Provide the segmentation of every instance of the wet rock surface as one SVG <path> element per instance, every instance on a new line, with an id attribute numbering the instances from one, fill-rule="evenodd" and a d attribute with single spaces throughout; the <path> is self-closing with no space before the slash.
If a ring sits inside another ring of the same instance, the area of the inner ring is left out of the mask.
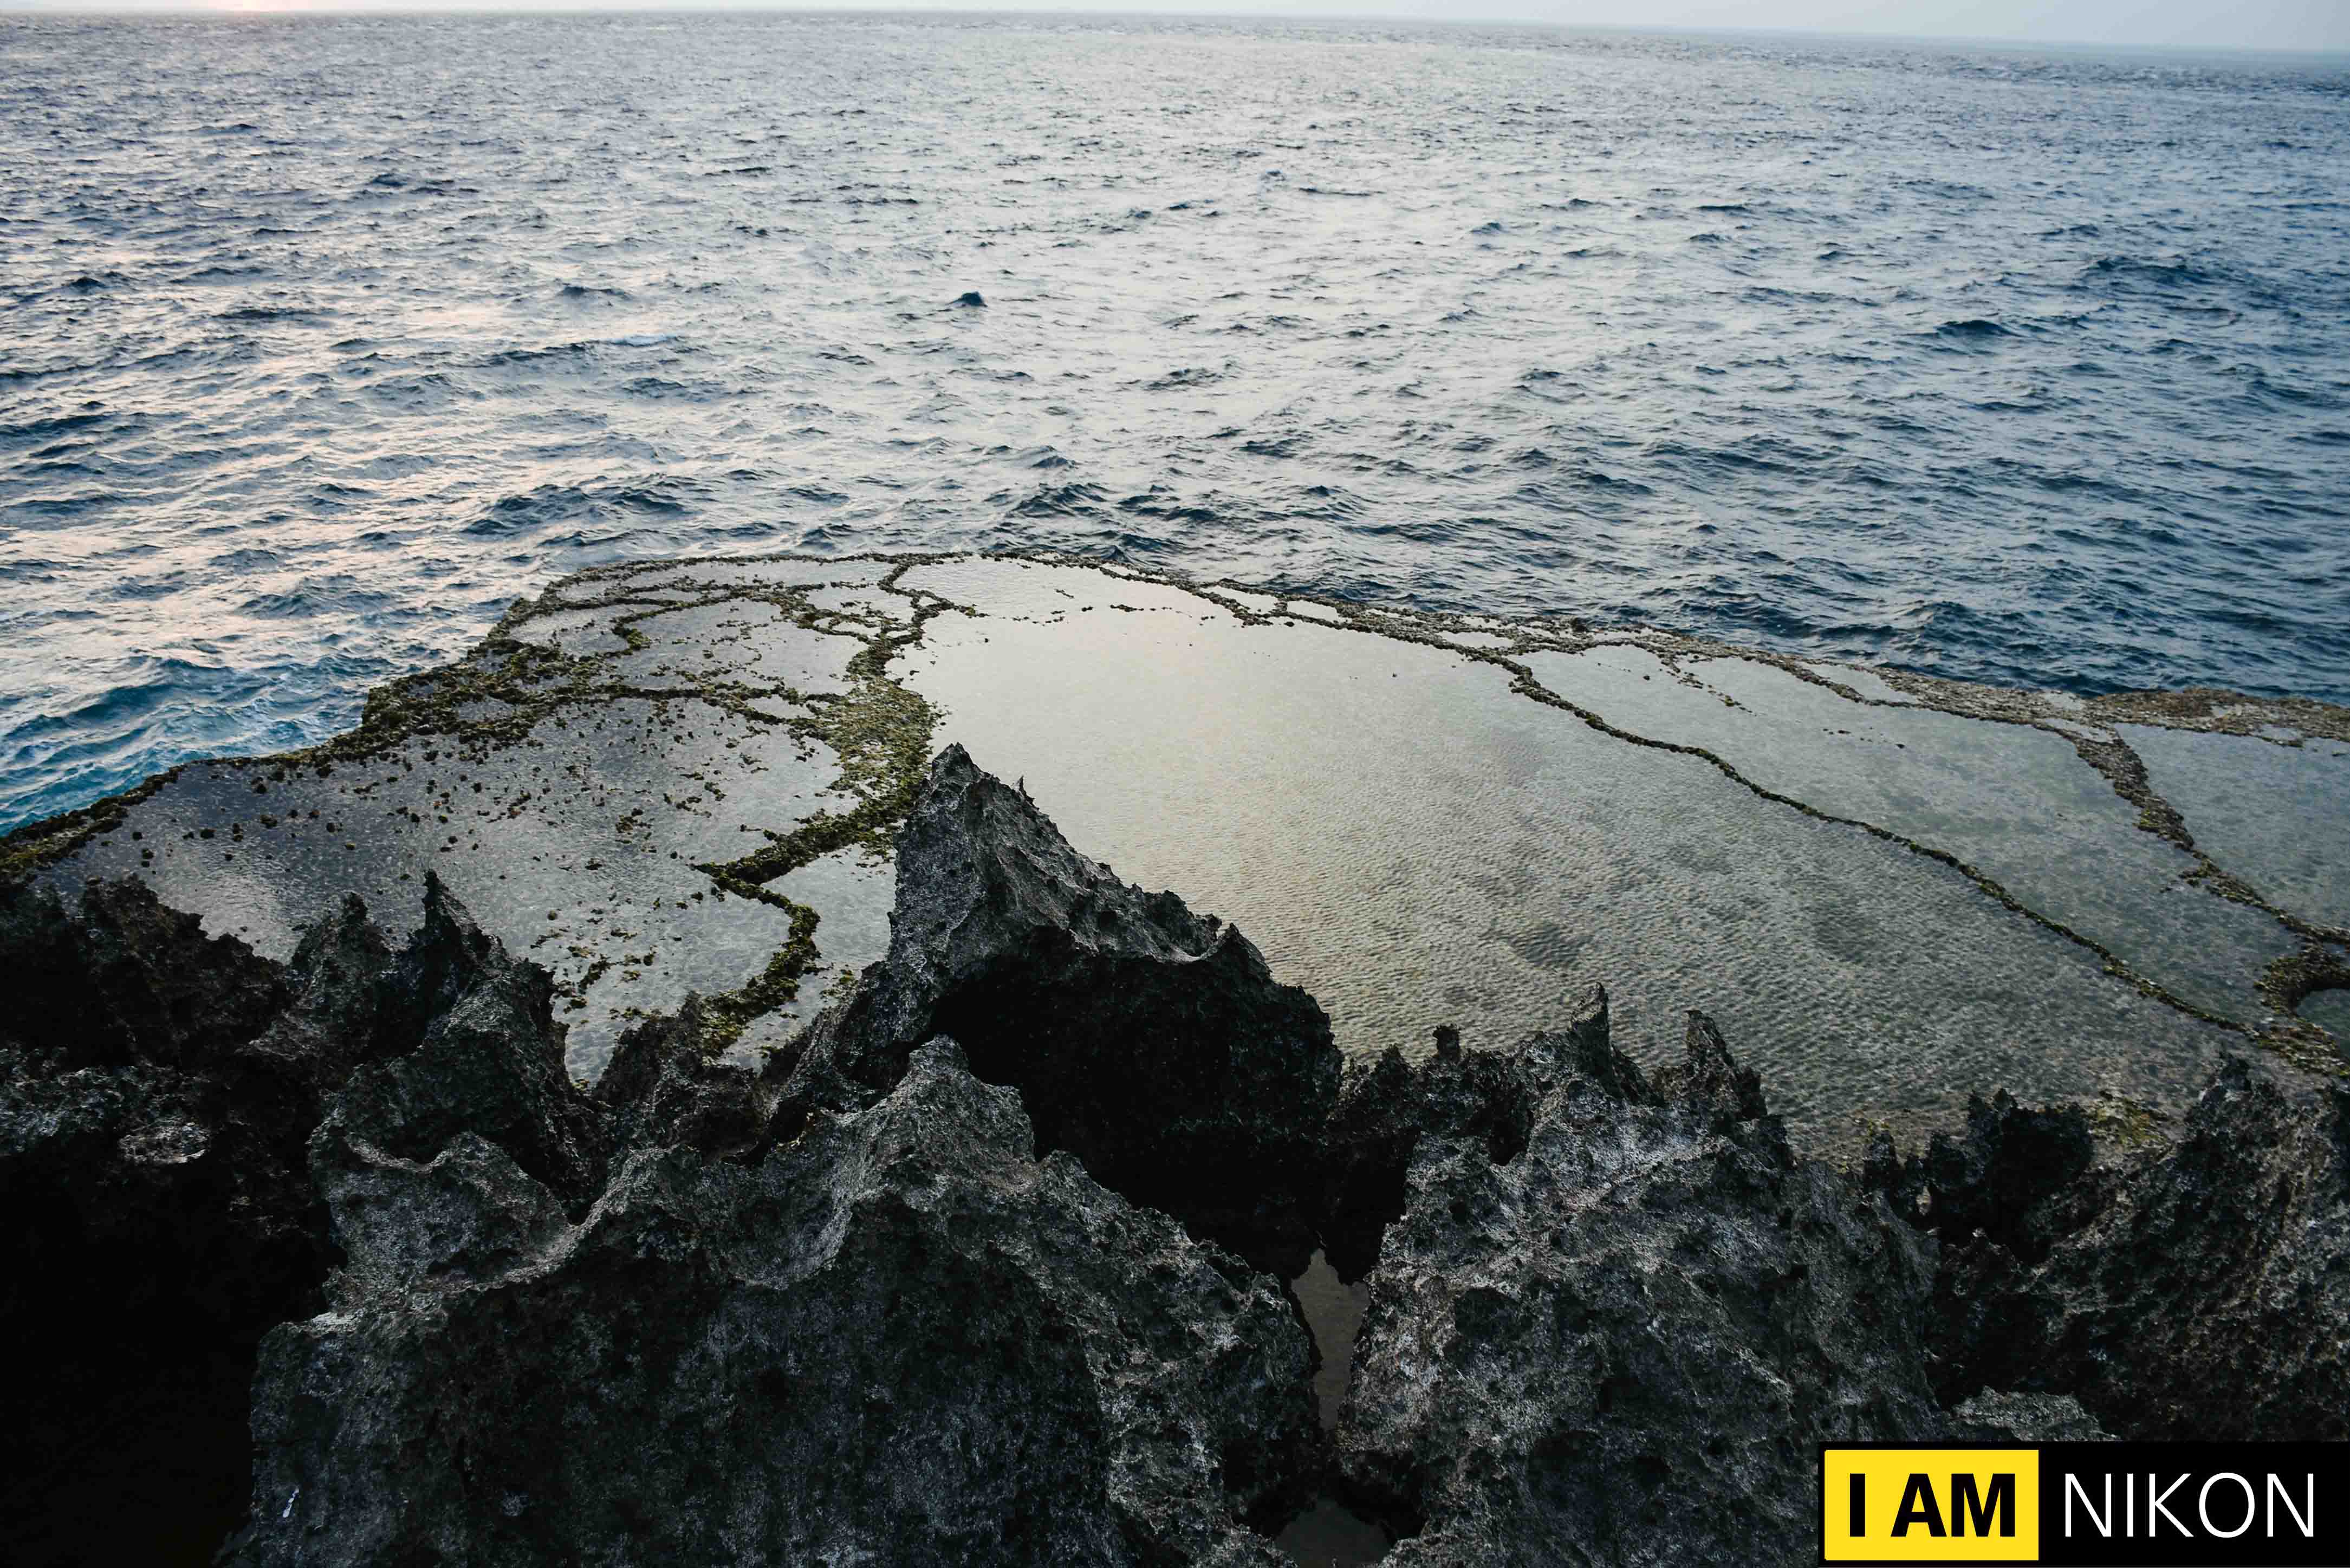
<path id="1" fill-rule="evenodd" d="M 1035 1127 L 1038 1147 L 1070 1150 L 1105 1185 L 1171 1213 L 1288 1275 L 1301 1271 L 1313 1243 L 1296 1214 L 1318 1161 L 1320 1137 L 1337 1092 L 1341 1061 L 1321 1008 L 1304 991 L 1274 981 L 1259 951 L 1231 925 L 1192 913 L 1172 892 L 1146 893 L 1076 852 L 1024 793 L 982 772 L 960 745 L 948 747 L 933 763 L 898 841 L 899 887 L 889 958 L 769 1066 L 780 1085 L 783 1119 L 866 1106 L 894 1084 L 912 1046 L 940 1032 L 958 1040 L 982 1079 L 1015 1085 Z"/>
<path id="2" fill-rule="evenodd" d="M 1340 1481 L 1351 1501 L 1402 1535 L 1394 1563 L 1795 1562 L 1815 1552 L 1817 1441 L 1932 1439 L 1945 1428 L 1928 1380 L 1922 1334 L 1932 1275 L 1929 1250 L 1886 1203 L 1826 1167 L 1800 1160 L 1709 1022 L 1691 1014 L 1685 1063 L 1652 1087 L 1607 1044 L 1604 1007 L 1589 1008 L 1574 1030 L 1531 1037 L 1503 1060 L 1535 1100 L 1522 1149 L 1500 1158 L 1491 1139 L 1430 1127 L 1410 1154 L 1403 1215 L 1385 1231 L 1337 1438 Z"/>
<path id="3" fill-rule="evenodd" d="M 2343 839 L 2350 713 L 2200 692 L 2070 700 L 1753 654 L 1648 629 L 1409 613 L 1035 558 L 788 556 L 613 564 L 519 603 L 467 658 L 379 689 L 359 729 L 294 754 L 203 763 L 0 842 L 0 874 L 44 878 L 75 904 L 85 878 L 131 876 L 269 958 L 290 959 L 297 925 L 355 890 L 392 930 L 413 927 L 424 874 L 437 871 L 490 933 L 553 973 L 572 1076 L 594 1082 L 625 1032 L 702 992 L 718 1041 L 745 1063 L 788 1040 L 889 943 L 893 836 L 938 746 L 959 740 L 1123 876 L 1236 920 L 1282 977 L 1312 992 L 1349 1057 L 1419 1056 L 1439 1023 L 1487 1045 L 1555 1025 L 1563 998 L 1605 981 L 1617 1044 L 1650 1069 L 1677 1054 L 1682 1007 L 1703 1008 L 1762 1074 L 1799 1148 L 1846 1158 L 1858 1109 L 1913 1144 L 1960 1116 L 1968 1090 L 2004 1085 L 2033 1103 L 2115 1094 L 2183 1113 L 2227 1047 L 2333 1058 L 2324 981 L 2343 944 L 2336 857 L 2293 852 Z M 2227 743 L 2229 793 L 2161 763 L 2162 737 Z"/>
<path id="4" fill-rule="evenodd" d="M 2350 1436 L 2350 1097 L 2339 1085 L 2239 1057 L 2226 1063 L 2177 1127 L 2138 1126 L 2125 1141 L 2091 1137 L 2091 1116 L 2083 1107 L 2024 1108 L 2005 1096 L 1976 1104 L 1964 1138 L 1941 1138 L 1902 1167 L 1894 1195 L 1942 1241 L 1931 1334 L 1939 1390 L 1955 1401 L 1987 1386 L 2070 1395 L 2116 1436 L 2137 1438 L 2343 1438 Z"/>

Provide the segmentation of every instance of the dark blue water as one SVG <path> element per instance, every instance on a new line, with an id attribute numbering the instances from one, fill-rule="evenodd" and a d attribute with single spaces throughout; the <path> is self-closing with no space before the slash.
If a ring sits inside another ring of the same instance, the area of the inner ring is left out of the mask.
<path id="1" fill-rule="evenodd" d="M 1031 545 L 1357 597 L 1633 620 L 2003 682 L 2085 690 L 2198 683 L 2350 700 L 2350 64 L 1367 25 L 673 16 L 0 22 L 0 825 L 65 808 L 191 754 L 286 746 L 348 724 L 369 684 L 463 649 L 514 596 L 591 562 L 674 552 Z"/>

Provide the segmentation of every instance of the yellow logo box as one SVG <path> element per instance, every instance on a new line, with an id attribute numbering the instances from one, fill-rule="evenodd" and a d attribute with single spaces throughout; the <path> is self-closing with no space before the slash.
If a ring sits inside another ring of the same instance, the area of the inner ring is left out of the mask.
<path id="1" fill-rule="evenodd" d="M 1823 1560 L 1829 1563 L 2033 1562 L 2040 1556 L 2040 1454 L 2033 1448 L 1830 1448 L 1823 1453 Z"/>

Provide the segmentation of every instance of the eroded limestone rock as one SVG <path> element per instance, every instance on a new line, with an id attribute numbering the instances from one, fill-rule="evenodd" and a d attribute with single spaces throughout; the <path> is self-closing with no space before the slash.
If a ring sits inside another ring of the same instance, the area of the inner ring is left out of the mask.
<path id="1" fill-rule="evenodd" d="M 1407 1179 L 1413 1154 L 1425 1136 L 1467 1138 L 1481 1145 L 1494 1164 L 1512 1161 L 1525 1146 L 1540 1100 L 1566 1076 L 1578 1072 L 1636 1099 L 1649 1094 L 1636 1064 L 1610 1046 L 1608 1002 L 1605 989 L 1595 987 L 1577 1002 L 1565 1030 L 1536 1033 L 1508 1053 L 1466 1052 L 1440 1039 L 1438 1053 L 1414 1068 L 1396 1050 L 1347 1073 L 1325 1139 L 1317 1220 L 1326 1256 L 1342 1280 L 1358 1279 L 1377 1262 L 1381 1234 L 1405 1210 Z"/>
<path id="2" fill-rule="evenodd" d="M 1337 1436 L 1343 1487 L 1404 1539 L 1388 1560 L 1396 1564 L 1800 1561 L 1816 1552 L 1818 1441 L 1934 1439 L 1945 1427 L 1927 1381 L 1922 1335 L 1931 1268 L 1929 1251 L 1880 1198 L 1792 1153 L 1750 1073 L 1738 1067 L 1708 1020 L 1691 1014 L 1685 1064 L 1653 1088 L 1607 1044 L 1604 1011 L 1589 1010 L 1575 1029 L 1526 1041 L 1511 1069 L 1542 1088 L 1522 1150 L 1501 1159 L 1491 1139 L 1430 1127 L 1411 1154 L 1403 1216 L 1386 1231 Z"/>
<path id="3" fill-rule="evenodd" d="M 1191 912 L 1172 892 L 1147 893 L 1076 853 L 1023 793 L 981 771 L 959 745 L 936 757 L 896 844 L 899 879 L 889 956 L 772 1064 L 787 1122 L 824 1110 L 854 1111 L 890 1091 L 914 1045 L 941 1032 L 962 1043 L 978 1076 L 1019 1089 L 1041 1148 L 1069 1150 L 1104 1184 L 1176 1216 L 1288 1274 L 1302 1270 L 1312 1241 L 1297 1216 L 1338 1085 L 1341 1062 L 1321 1008 L 1303 991 L 1275 982 L 1257 950 L 1231 925 Z"/>
<path id="4" fill-rule="evenodd" d="M 1953 1400 L 1986 1386 L 2072 1395 L 2107 1428 L 2126 1438 L 2340 1439 L 2350 1436 L 2350 1096 L 2339 1085 L 2234 1057 L 2224 1064 L 2170 1137 L 2149 1133 L 2136 1148 L 2092 1145 L 2079 1107 L 2024 1108 L 2004 1096 L 1975 1106 L 1964 1140 L 1939 1139 L 1903 1170 L 1906 1191 L 1943 1241 L 1933 1328 L 1938 1385 Z"/>
<path id="5" fill-rule="evenodd" d="M 22 1224 L 21 1267 L 0 1282 L 0 1324 L 39 1349 L 13 1469 L 213 1540 L 245 1516 L 231 1554 L 246 1563 L 666 1560 L 1270 1563 L 1269 1533 L 1321 1483 L 1402 1539 L 1395 1563 L 1796 1560 L 1814 1550 L 1818 1440 L 2343 1436 L 2348 1095 L 2265 1064 L 2232 1061 L 2175 1130 L 2117 1142 L 2101 1112 L 1978 1100 L 1967 1133 L 1905 1163 L 1881 1140 L 1859 1181 L 1799 1158 L 1718 1029 L 1691 1013 L 1681 1064 L 1648 1077 L 1613 1045 L 1604 992 L 1509 1051 L 1387 1056 L 1340 1079 L 1326 1019 L 1232 929 L 1079 857 L 1027 799 L 951 748 L 933 763 L 902 836 L 891 956 L 761 1075 L 721 1059 L 698 1003 L 629 1030 L 592 1095 L 569 1081 L 546 971 L 504 950 L 430 877 L 422 927 L 395 948 L 351 898 L 310 927 L 284 967 L 203 932 L 137 884 L 92 884 L 77 920 L 49 893 L 0 889 L 0 958 L 26 1005 L 0 1018 L 0 1205 Z M 1317 1240 L 1370 1297 L 1335 1438 L 1317 1433 L 1307 1336 L 1276 1282 L 1218 1243 L 1289 1265 Z M 168 1495 L 121 1472 L 194 1457 L 210 1470 Z M 16 1517 L 0 1519 L 36 1555 L 62 1511 Z M 247 1386 L 257 1462 L 246 1488 L 241 1417 Z"/>
<path id="6" fill-rule="evenodd" d="M 551 981 L 543 967 L 511 956 L 480 928 L 437 877 L 427 876 L 422 924 L 377 982 L 379 1001 L 373 1021 L 379 1062 L 358 1068 L 345 1086 L 321 1135 L 354 1151 L 371 1150 L 393 1159 L 427 1159 L 462 1131 L 502 1147 L 509 1158 L 571 1208 L 583 1208 L 602 1187 L 609 1133 L 588 1099 L 563 1072 L 563 1030 L 553 1021 Z"/>
<path id="7" fill-rule="evenodd" d="M 977 1081 L 950 1041 L 914 1051 L 897 1085 L 866 1110 L 815 1116 L 795 1141 L 746 1166 L 681 1147 L 632 1151 L 580 1224 L 565 1225 L 552 1195 L 485 1139 L 460 1133 L 427 1162 L 375 1166 L 371 1190 L 329 1188 L 338 1226 L 373 1232 L 382 1187 L 403 1183 L 406 1252 L 338 1277 L 333 1311 L 270 1335 L 255 1389 L 255 1511 L 230 1557 L 244 1563 L 363 1563 L 431 1556 L 484 1563 L 575 1561 L 1275 1563 L 1239 1520 L 1274 1509 L 1295 1488 L 1310 1428 L 1305 1340 L 1274 1282 L 1101 1187 L 1064 1152 L 1039 1157 L 1017 1093 Z"/>
<path id="8" fill-rule="evenodd" d="M 711 1048 L 712 1032 L 701 1000 L 691 996 L 676 1013 L 650 1017 L 622 1034 L 607 1070 L 594 1086 L 597 1099 L 610 1109 L 615 1141 L 624 1148 L 681 1146 L 732 1158 L 748 1157 L 764 1142 L 774 1096 L 762 1093 L 756 1074 L 746 1065 L 724 1060 Z"/>

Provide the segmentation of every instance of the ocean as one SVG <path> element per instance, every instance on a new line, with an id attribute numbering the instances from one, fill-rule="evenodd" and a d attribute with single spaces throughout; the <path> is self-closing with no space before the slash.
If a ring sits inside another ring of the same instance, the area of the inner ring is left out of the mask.
<path id="1" fill-rule="evenodd" d="M 0 828 L 69 808 L 192 756 L 289 748 L 350 725 L 370 684 L 460 653 L 515 598 L 579 567 L 622 558 L 782 550 L 1036 548 L 1350 599 L 1661 626 L 1753 645 L 2071 692 L 2195 685 L 2350 701 L 2350 60 L 1410 25 L 1017 16 L 670 15 L 0 21 Z"/>

